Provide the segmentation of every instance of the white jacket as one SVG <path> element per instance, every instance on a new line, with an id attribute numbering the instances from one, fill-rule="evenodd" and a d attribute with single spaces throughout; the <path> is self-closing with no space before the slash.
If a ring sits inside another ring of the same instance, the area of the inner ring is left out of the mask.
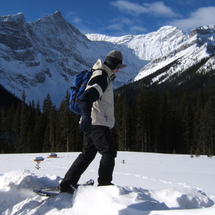
<path id="1" fill-rule="evenodd" d="M 114 99 L 113 88 L 111 82 L 115 77 L 114 73 L 105 65 L 104 65 L 100 59 L 94 64 L 94 65 L 92 69 L 95 70 L 90 80 L 94 77 L 102 74 L 102 70 L 106 72 L 108 76 L 108 84 L 106 90 L 103 92 L 98 84 L 95 84 L 91 86 L 88 86 L 87 89 L 90 87 L 94 87 L 99 93 L 100 95 L 100 99 L 96 100 L 98 101 L 93 102 L 92 110 L 91 111 L 92 125 L 97 125 L 106 126 L 110 128 L 113 128 L 115 123 L 114 110 Z"/>

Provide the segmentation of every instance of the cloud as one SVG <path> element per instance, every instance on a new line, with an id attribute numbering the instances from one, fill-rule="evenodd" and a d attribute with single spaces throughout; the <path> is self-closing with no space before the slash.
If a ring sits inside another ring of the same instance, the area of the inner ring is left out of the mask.
<path id="1" fill-rule="evenodd" d="M 117 31 L 122 34 L 122 33 L 125 34 L 131 33 L 132 34 L 138 33 L 142 33 L 147 31 L 144 27 L 140 26 L 137 25 L 138 21 L 133 19 L 130 19 L 127 17 L 120 16 L 120 17 L 113 18 L 111 21 L 111 24 L 105 29 L 113 30 Z M 125 29 L 129 29 L 127 30 L 125 32 Z"/>
<path id="2" fill-rule="evenodd" d="M 198 27 L 206 25 L 215 24 L 215 7 L 203 7 L 201 8 L 200 8 L 194 12 L 192 12 L 188 18 L 180 19 L 173 20 L 170 24 L 177 27 L 182 30 L 186 32 L 188 32 L 193 29 Z"/>
<path id="3" fill-rule="evenodd" d="M 138 33 L 137 34 L 139 33 L 144 34 L 142 33 L 147 32 L 147 29 L 141 26 L 134 26 L 130 28 L 130 31 L 135 33 L 132 33 L 134 34 Z"/>
<path id="4" fill-rule="evenodd" d="M 147 32 L 147 29 L 143 28 L 145 27 L 139 26 L 133 26 L 129 28 L 126 30 L 125 30 L 123 25 L 120 23 L 118 24 L 109 25 L 106 29 L 108 29 L 118 31 L 118 33 L 123 34 L 140 34 L 138 33 L 144 34 L 142 33 Z"/>
<path id="5" fill-rule="evenodd" d="M 120 11 L 134 15 L 145 14 L 152 14 L 157 16 L 172 17 L 178 17 L 179 15 L 173 12 L 172 9 L 164 5 L 164 3 L 160 1 L 149 4 L 148 3 L 146 4 L 141 5 L 136 3 L 132 3 L 128 1 L 118 0 L 120 1 L 111 2 L 110 4 L 115 7 L 119 9 Z"/>
<path id="6" fill-rule="evenodd" d="M 75 13 L 70 11 L 70 12 L 67 13 L 65 17 L 69 22 L 76 24 L 80 24 L 82 21 L 80 17 L 78 17 Z"/>
<path id="7" fill-rule="evenodd" d="M 112 19 L 111 21 L 112 25 L 111 23 L 108 27 L 107 25 L 107 29 L 111 29 L 118 30 L 122 31 L 125 26 L 129 26 L 133 24 L 133 21 L 126 17 L 124 17 L 120 16 L 122 17 L 117 17 Z"/>
<path id="8" fill-rule="evenodd" d="M 72 21 L 73 23 L 78 24 L 82 22 L 82 20 L 77 16 L 76 15 Z"/>
<path id="9" fill-rule="evenodd" d="M 121 31 L 123 30 L 123 25 L 122 27 L 121 23 L 117 23 L 119 24 L 113 24 L 108 26 L 107 29 L 109 29 Z"/>
<path id="10" fill-rule="evenodd" d="M 174 18 L 179 17 L 181 16 L 177 14 L 172 11 L 172 9 L 164 5 L 164 3 L 160 1 L 149 4 L 141 4 L 135 3 L 125 0 L 119 0 L 115 1 L 109 3 L 118 9 L 122 13 L 126 14 L 126 17 L 122 15 L 122 16 L 112 19 L 111 24 L 105 29 L 118 31 L 118 33 L 133 34 L 144 33 L 148 31 L 144 26 L 146 26 L 145 22 L 147 21 L 144 19 L 140 19 L 139 17 L 140 15 L 144 15 L 146 14 L 155 16 L 161 18 L 161 17 L 166 18 Z"/>
<path id="11" fill-rule="evenodd" d="M 166 6 L 165 6 L 163 2 L 154 2 L 156 3 L 148 4 L 144 4 L 144 5 L 147 9 L 148 12 L 158 16 L 174 17 L 176 17 L 181 16 L 177 14 L 172 11 L 172 9 Z"/>

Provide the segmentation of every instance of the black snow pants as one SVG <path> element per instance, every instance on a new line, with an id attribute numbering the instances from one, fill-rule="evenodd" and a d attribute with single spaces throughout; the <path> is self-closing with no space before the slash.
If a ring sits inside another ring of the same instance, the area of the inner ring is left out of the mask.
<path id="1" fill-rule="evenodd" d="M 98 172 L 99 177 L 98 178 L 98 185 L 101 186 L 106 185 L 110 185 L 112 180 L 112 176 L 115 163 L 115 158 L 117 154 L 116 146 L 112 138 L 111 131 L 108 127 L 104 126 L 92 126 L 92 129 L 89 133 L 85 133 L 84 138 L 83 145 L 83 149 L 82 153 L 78 156 L 69 169 L 66 174 L 60 185 L 63 188 L 67 189 L 71 185 L 76 186 L 82 174 L 87 168 L 93 160 L 98 152 L 102 155 Z"/>

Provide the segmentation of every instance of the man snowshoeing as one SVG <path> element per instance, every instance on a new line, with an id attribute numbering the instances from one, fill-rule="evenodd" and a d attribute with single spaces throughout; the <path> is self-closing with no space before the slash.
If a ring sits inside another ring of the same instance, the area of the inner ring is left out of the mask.
<path id="1" fill-rule="evenodd" d="M 113 49 L 106 57 L 104 63 L 99 59 L 93 66 L 93 73 L 89 81 L 86 89 L 80 101 L 79 106 L 81 110 L 80 128 L 84 133 L 83 149 L 81 154 L 77 157 L 65 175 L 59 187 L 61 192 L 66 192 L 73 193 L 74 191 L 82 174 L 87 168 L 93 160 L 98 152 L 102 155 L 98 172 L 99 175 L 98 180 L 98 186 L 112 185 L 112 176 L 115 163 L 115 158 L 117 154 L 116 146 L 112 139 L 111 132 L 115 122 L 114 113 L 114 105 L 113 88 L 111 82 L 113 81 L 118 70 L 126 67 L 126 65 L 122 64 L 123 58 L 121 52 Z"/>

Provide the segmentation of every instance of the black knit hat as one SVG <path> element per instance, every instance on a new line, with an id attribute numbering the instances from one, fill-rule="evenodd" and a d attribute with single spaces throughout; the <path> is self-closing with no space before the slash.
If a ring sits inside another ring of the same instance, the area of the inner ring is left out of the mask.
<path id="1" fill-rule="evenodd" d="M 115 70 L 116 68 L 121 69 L 126 67 L 126 65 L 124 64 L 122 64 L 123 58 L 121 52 L 117 50 L 112 50 L 114 51 L 109 52 L 105 59 L 104 64 L 108 66 L 111 70 Z"/>

